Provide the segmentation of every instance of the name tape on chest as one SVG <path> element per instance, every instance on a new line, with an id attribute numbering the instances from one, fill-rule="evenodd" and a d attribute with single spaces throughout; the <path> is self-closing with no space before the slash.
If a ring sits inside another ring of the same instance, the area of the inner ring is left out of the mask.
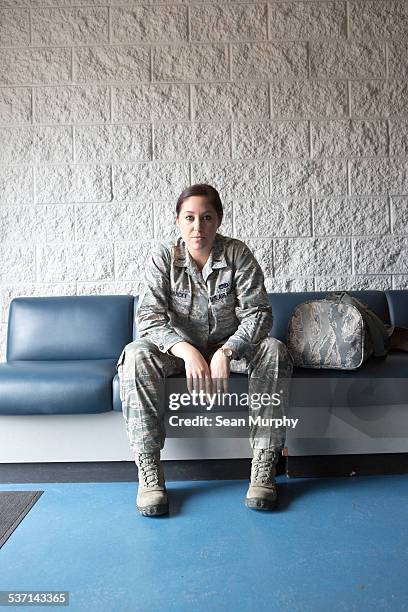
<path id="1" fill-rule="evenodd" d="M 187 291 L 179 291 L 172 289 L 171 292 L 175 297 L 186 299 L 190 298 L 191 294 Z"/>

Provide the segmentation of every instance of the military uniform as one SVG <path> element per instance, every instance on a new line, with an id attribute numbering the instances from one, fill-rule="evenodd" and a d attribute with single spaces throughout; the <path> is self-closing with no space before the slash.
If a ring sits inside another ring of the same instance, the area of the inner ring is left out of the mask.
<path id="1" fill-rule="evenodd" d="M 292 361 L 284 343 L 268 336 L 273 321 L 272 312 L 264 285 L 263 273 L 251 250 L 240 240 L 223 236 L 217 233 L 208 259 L 201 272 L 192 259 L 182 237 L 173 246 L 159 245 L 153 252 L 146 268 L 145 285 L 137 310 L 137 325 L 139 339 L 126 345 L 117 363 L 123 412 L 128 436 L 132 450 L 136 452 L 153 452 L 163 448 L 165 439 L 164 415 L 165 411 L 164 380 L 170 375 L 184 372 L 184 361 L 168 352 L 177 342 L 185 341 L 195 346 L 209 362 L 214 352 L 221 346 L 231 348 L 233 353 L 230 368 L 232 372 L 248 373 L 250 393 L 281 393 L 281 405 L 262 408 L 262 418 L 278 418 L 283 416 L 288 396 L 288 386 L 292 371 Z M 250 441 L 252 448 L 278 450 L 284 445 L 285 427 L 275 428 L 253 425 L 250 429 Z"/>

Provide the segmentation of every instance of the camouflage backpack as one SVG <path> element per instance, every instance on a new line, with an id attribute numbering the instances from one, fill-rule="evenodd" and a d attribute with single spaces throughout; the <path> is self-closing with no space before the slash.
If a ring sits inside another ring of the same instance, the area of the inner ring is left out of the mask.
<path id="1" fill-rule="evenodd" d="M 296 366 L 311 368 L 337 369 L 352 370 L 356 369 L 372 355 L 377 356 L 385 356 L 388 351 L 390 338 L 394 328 L 390 325 L 385 324 L 367 305 L 345 292 L 339 292 L 328 295 L 325 299 L 308 301 L 298 305 L 294 310 L 289 322 L 288 329 L 287 346 Z"/>

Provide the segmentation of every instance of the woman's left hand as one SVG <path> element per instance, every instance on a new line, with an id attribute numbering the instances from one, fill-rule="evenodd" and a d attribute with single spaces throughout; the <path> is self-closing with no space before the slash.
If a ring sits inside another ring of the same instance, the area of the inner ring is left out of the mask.
<path id="1" fill-rule="evenodd" d="M 213 393 L 216 392 L 222 392 L 227 393 L 228 389 L 228 382 L 230 371 L 230 361 L 229 357 L 224 354 L 222 350 L 217 350 L 214 354 L 210 362 L 210 369 L 212 388 Z"/>

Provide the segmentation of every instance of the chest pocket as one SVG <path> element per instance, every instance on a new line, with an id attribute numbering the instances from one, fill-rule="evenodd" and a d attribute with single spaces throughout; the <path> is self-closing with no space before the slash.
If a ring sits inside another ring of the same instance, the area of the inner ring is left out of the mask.
<path id="1" fill-rule="evenodd" d="M 189 314 L 192 297 L 190 293 L 185 291 L 178 291 L 174 290 L 171 294 L 170 308 L 173 314 L 183 318 L 187 318 Z"/>
<path id="2" fill-rule="evenodd" d="M 231 319 L 231 317 L 235 317 L 235 311 L 236 297 L 234 292 L 228 290 L 218 290 L 218 292 L 213 295 L 209 297 L 209 306 L 212 310 L 213 314 L 218 321 L 225 319 Z"/>

